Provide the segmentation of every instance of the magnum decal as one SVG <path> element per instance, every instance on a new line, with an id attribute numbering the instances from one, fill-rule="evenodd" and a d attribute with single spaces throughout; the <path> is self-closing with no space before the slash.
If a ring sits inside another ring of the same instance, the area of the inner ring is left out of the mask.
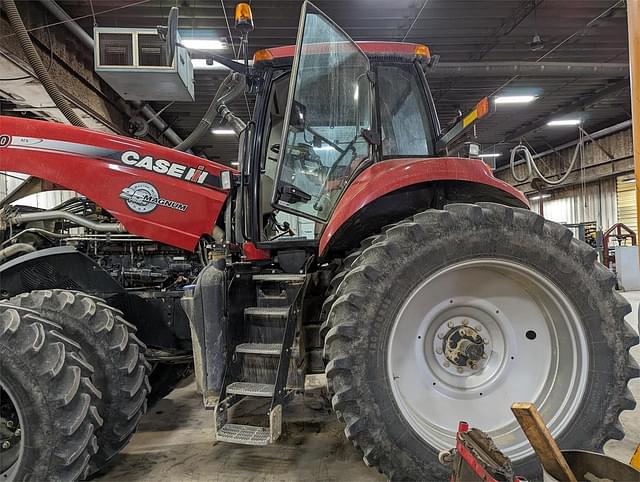
<path id="1" fill-rule="evenodd" d="M 161 197 L 157 189 L 151 184 L 147 182 L 138 182 L 124 188 L 121 192 L 120 196 L 131 210 L 137 213 L 146 214 L 155 210 L 157 206 L 162 206 L 183 212 L 187 210 L 188 205 L 167 199 Z"/>

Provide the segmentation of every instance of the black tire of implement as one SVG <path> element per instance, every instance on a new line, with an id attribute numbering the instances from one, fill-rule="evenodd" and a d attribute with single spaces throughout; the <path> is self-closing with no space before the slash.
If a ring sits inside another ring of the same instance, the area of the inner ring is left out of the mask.
<path id="1" fill-rule="evenodd" d="M 9 388 L 22 414 L 23 422 L 21 426 L 23 446 L 22 458 L 15 472 L 4 480 L 33 480 L 66 481 L 79 479 L 88 475 L 88 462 L 98 449 L 95 433 L 103 422 L 95 405 L 101 394 L 90 381 L 92 369 L 80 354 L 81 347 L 63 335 L 61 327 L 41 317 L 36 313 L 4 302 L 0 304 L 0 381 Z"/>
<path id="2" fill-rule="evenodd" d="M 144 357 L 145 346 L 135 335 L 136 327 L 124 320 L 120 311 L 107 305 L 103 299 L 80 292 L 61 290 L 41 290 L 22 294 L 11 299 L 10 303 L 34 310 L 62 326 L 65 334 L 79 344 L 88 361 L 94 368 L 93 383 L 102 393 L 102 399 L 97 405 L 99 413 L 104 420 L 103 426 L 97 433 L 99 450 L 89 462 L 89 475 L 96 473 L 130 441 L 147 407 L 147 395 L 151 391 L 148 378 L 149 366 Z"/>
<path id="3" fill-rule="evenodd" d="M 388 337 L 396 312 L 421 279 L 451 264 L 480 256 L 487 256 L 518 261 L 536 269 L 557 284 L 573 302 L 582 319 L 591 342 L 587 345 L 599 349 L 590 353 L 591 370 L 585 397 L 569 429 L 558 437 L 560 447 L 601 451 L 605 441 L 624 437 L 618 415 L 635 407 L 635 402 L 627 386 L 628 381 L 640 375 L 638 366 L 629 353 L 630 347 L 638 343 L 638 337 L 623 319 L 631 310 L 630 305 L 614 290 L 615 276 L 597 261 L 596 252 L 587 244 L 574 239 L 570 230 L 527 210 L 489 203 L 447 205 L 443 210 L 428 210 L 390 227 L 365 249 L 341 278 L 328 318 L 325 347 L 329 360 L 325 373 L 334 391 L 332 406 L 346 420 L 345 434 L 363 454 L 367 466 L 374 466 L 392 480 L 447 480 L 447 469 L 439 463 L 437 451 L 422 440 L 404 419 L 393 398 L 385 369 Z M 514 465 L 515 473 L 534 480 L 540 476 L 539 466 L 533 455 Z M 365 383 L 377 379 L 378 383 Z"/>
<path id="4" fill-rule="evenodd" d="M 152 407 L 159 401 L 171 393 L 182 380 L 192 374 L 194 367 L 190 364 L 171 364 L 159 362 L 152 368 L 149 378 L 151 387 L 151 391 L 148 397 L 148 406 Z"/>

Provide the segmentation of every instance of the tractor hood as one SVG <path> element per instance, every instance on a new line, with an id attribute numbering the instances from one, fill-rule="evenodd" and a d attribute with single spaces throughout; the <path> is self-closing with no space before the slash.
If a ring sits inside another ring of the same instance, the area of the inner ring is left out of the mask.
<path id="1" fill-rule="evenodd" d="M 131 233 L 183 249 L 194 250 L 202 235 L 211 234 L 228 194 L 221 186 L 220 173 L 230 168 L 187 153 L 129 138 L 61 124 L 12 117 L 0 116 L 0 170 L 21 173 L 44 180 L 45 189 L 67 189 L 85 196 L 113 215 Z"/>

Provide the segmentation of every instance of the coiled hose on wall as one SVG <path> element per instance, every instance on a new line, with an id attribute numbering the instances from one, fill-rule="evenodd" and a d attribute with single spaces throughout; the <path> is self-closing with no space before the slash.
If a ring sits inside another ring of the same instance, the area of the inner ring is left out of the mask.
<path id="1" fill-rule="evenodd" d="M 192 147 L 200 138 L 207 134 L 219 112 L 219 108 L 239 95 L 244 89 L 246 84 L 243 76 L 237 73 L 231 73 L 223 81 L 216 92 L 206 112 L 194 130 L 189 135 L 186 139 L 175 147 L 176 150 L 185 151 Z"/>
<path id="2" fill-rule="evenodd" d="M 19 13 L 14 0 L 2 0 L 8 19 L 29 62 L 39 80 L 57 107 L 73 126 L 86 127 L 84 123 L 75 112 L 71 105 L 54 82 L 49 74 L 36 50 Z"/>
<path id="3" fill-rule="evenodd" d="M 531 179 L 534 173 L 543 181 L 550 185 L 558 185 L 565 181 L 573 169 L 579 154 L 582 150 L 583 142 L 583 131 L 580 127 L 579 131 L 580 137 L 575 149 L 569 166 L 565 174 L 556 180 L 551 180 L 545 177 L 540 171 L 530 150 L 526 145 L 520 144 L 515 147 L 511 150 L 510 165 L 513 178 L 517 182 L 525 182 Z M 523 156 L 527 171 L 527 174 L 521 178 L 517 176 L 515 167 L 516 157 L 519 153 Z"/>

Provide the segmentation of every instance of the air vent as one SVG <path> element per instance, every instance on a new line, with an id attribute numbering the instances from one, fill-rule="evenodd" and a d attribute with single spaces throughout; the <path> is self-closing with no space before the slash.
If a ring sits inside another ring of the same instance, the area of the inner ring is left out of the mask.
<path id="1" fill-rule="evenodd" d="M 101 35 L 100 41 L 101 46 L 100 53 L 100 64 L 106 66 L 133 66 L 133 39 L 132 35 L 127 33 L 123 34 L 114 33 L 108 34 Z"/>

